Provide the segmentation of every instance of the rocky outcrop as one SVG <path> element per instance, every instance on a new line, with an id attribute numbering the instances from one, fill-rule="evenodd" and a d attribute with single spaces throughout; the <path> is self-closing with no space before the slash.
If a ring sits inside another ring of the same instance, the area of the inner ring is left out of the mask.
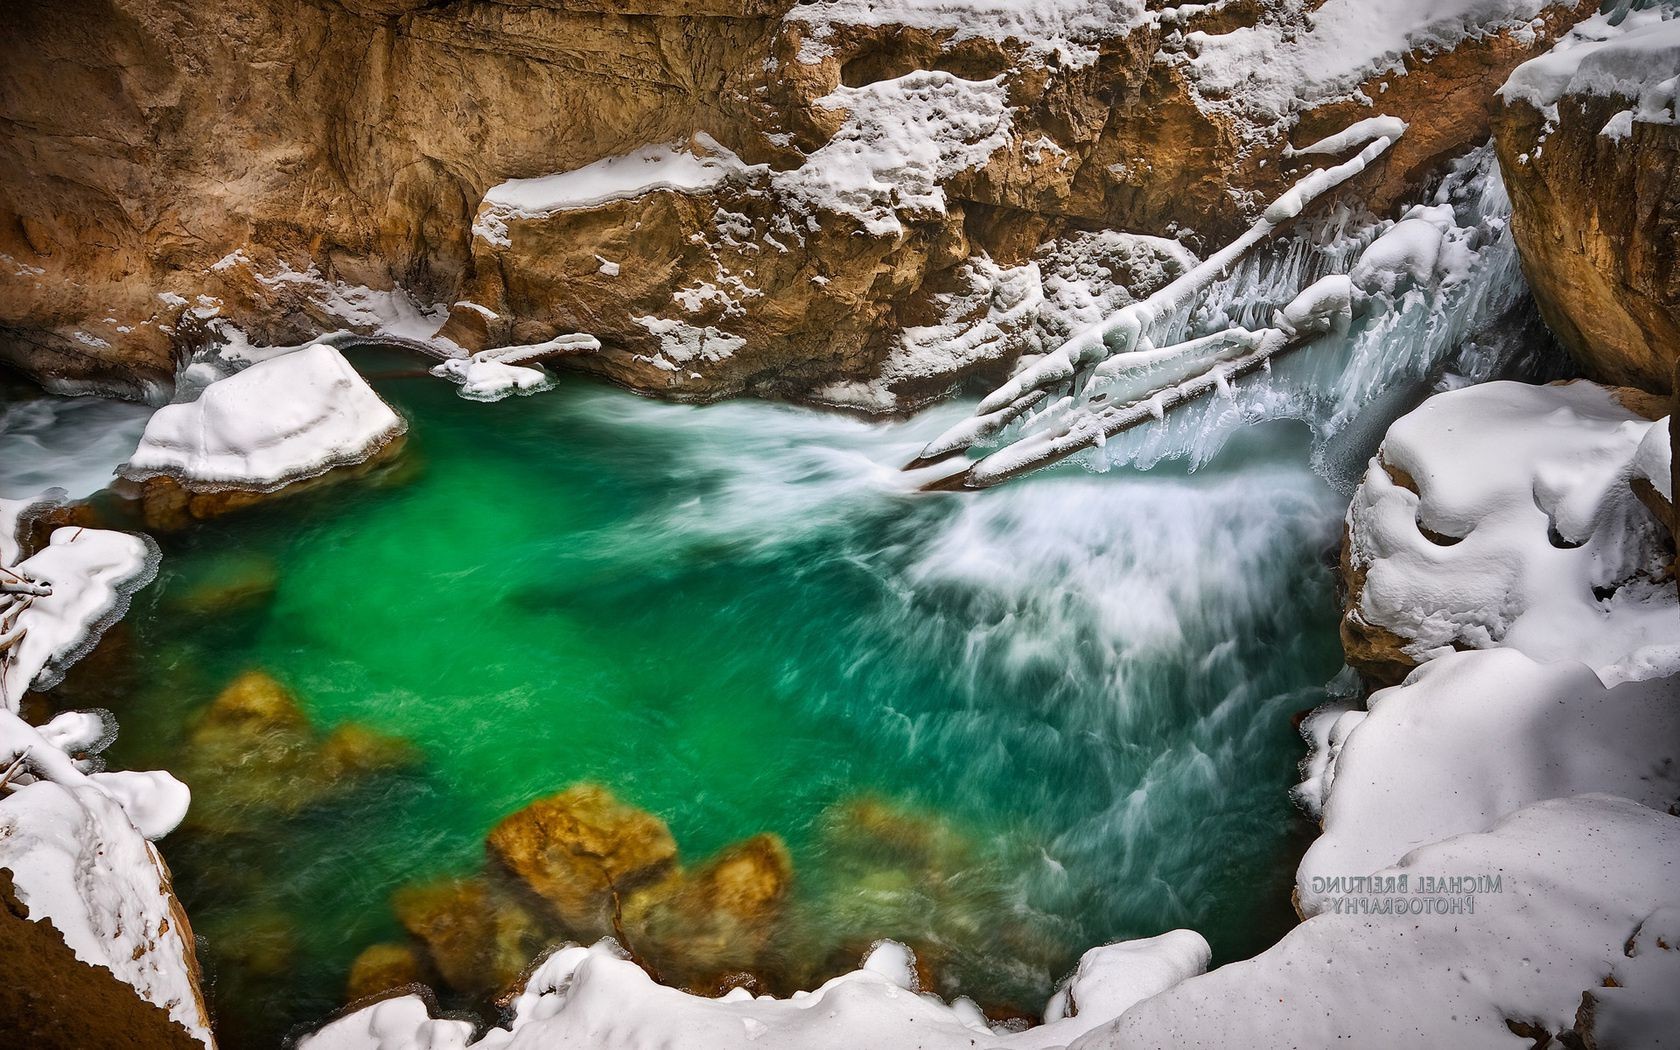
<path id="1" fill-rule="evenodd" d="M 1532 290 L 1547 325 L 1595 380 L 1654 391 L 1670 391 L 1672 372 L 1680 357 L 1680 127 L 1675 122 L 1671 81 L 1680 58 L 1680 22 L 1662 20 L 1662 9 L 1635 13 L 1619 27 L 1596 17 L 1547 55 L 1520 68 L 1503 91 L 1495 122 L 1499 160 L 1513 203 L 1512 231 Z"/>
<path id="2" fill-rule="evenodd" d="M 407 307 L 405 334 L 427 338 L 447 318 L 448 348 L 539 342 L 563 331 L 593 331 L 603 348 L 565 361 L 640 389 L 699 399 L 746 391 L 818 399 L 833 382 L 875 379 L 909 331 L 947 317 L 960 326 L 991 323 L 984 303 L 1005 294 L 974 280 L 975 265 L 1018 266 L 1061 236 L 1101 226 L 1221 243 L 1303 167 L 1291 150 L 1364 115 L 1371 99 L 1415 130 L 1350 190 L 1382 210 L 1486 132 L 1486 98 L 1511 69 L 1594 4 L 1567 0 L 1422 12 L 1396 0 L 1273 0 L 1237 5 L 1070 4 L 1044 25 L 1020 23 L 983 4 L 957 17 L 922 5 L 794 4 L 779 0 L 386 3 L 255 0 L 208 6 L 169 0 L 27 0 L 5 28 L 13 61 L 0 79 L 0 306 L 0 357 L 41 378 L 143 393 L 169 381 L 176 358 L 234 322 L 258 342 L 298 343 L 327 329 L 380 330 L 379 289 L 401 288 L 438 309 Z M 497 209 L 510 180 L 538 179 L 655 148 L 708 159 L 724 178 L 568 196 L 556 207 Z M 909 369 L 901 391 L 856 406 L 895 409 L 936 395 L 977 368 L 1001 368 L 1025 347 L 1007 331 L 984 347 Z"/>
<path id="3" fill-rule="evenodd" d="M 203 1046 L 162 1008 L 147 1001 L 105 967 L 90 964 L 79 959 L 49 918 L 32 922 L 29 908 L 19 901 L 13 887 L 12 872 L 0 866 L 0 956 L 6 960 L 6 979 L 0 982 L 0 1017 L 5 1018 L 8 1038 L 41 1050 L 84 1050 L 88 1047 L 121 1045 L 143 1050 L 198 1050 Z"/>

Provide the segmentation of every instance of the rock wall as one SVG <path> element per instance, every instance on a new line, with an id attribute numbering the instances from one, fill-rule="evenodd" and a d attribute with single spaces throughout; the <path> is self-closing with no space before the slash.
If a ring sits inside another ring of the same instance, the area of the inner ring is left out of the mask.
<path id="1" fill-rule="evenodd" d="M 444 335 L 470 349 L 591 330 L 605 346 L 567 362 L 643 390 L 704 399 L 744 391 L 802 397 L 833 381 L 873 378 L 901 332 L 936 314 L 972 259 L 1014 265 L 1065 233 L 1104 227 L 1180 236 L 1197 249 L 1222 241 L 1308 166 L 1288 151 L 1379 107 L 1415 129 L 1349 191 L 1382 210 L 1487 131 L 1487 98 L 1509 71 L 1595 5 L 1589 0 L 1448 5 L 1445 15 L 1389 0 L 1285 0 L 1176 7 L 1121 0 L 1054 3 L 1057 32 L 995 20 L 995 3 L 934 17 L 928 5 L 789 4 L 788 0 L 544 0 L 421 4 L 415 0 L 65 0 L 20 0 L 3 29 L 0 115 L 0 360 L 46 381 L 154 394 L 220 315 L 260 342 L 299 342 L 329 327 L 372 328 L 309 289 L 402 287 L 423 303 L 457 304 Z M 736 174 L 703 192 L 658 189 L 524 217 L 501 236 L 481 225 L 492 188 L 662 144 L 734 158 Z M 977 364 L 969 359 L 933 369 L 914 396 L 936 394 Z M 1394 40 L 1330 34 L 1352 17 L 1387 27 Z M 1319 49 L 1340 77 L 1296 83 Z M 1248 62 L 1264 82 L 1231 88 L 1219 76 Z M 915 122 L 931 112 L 951 117 L 947 140 Z M 995 370 L 1022 348 L 1006 343 L 980 356 Z"/>
<path id="2" fill-rule="evenodd" d="M 1649 23 L 1620 35 L 1601 18 L 1583 27 L 1582 38 L 1517 73 L 1494 117 L 1498 155 L 1514 206 L 1513 234 L 1543 319 L 1593 379 L 1657 392 L 1672 391 L 1671 374 L 1680 357 L 1680 147 L 1680 125 L 1673 124 L 1672 99 L 1665 111 L 1647 112 L 1645 82 L 1672 78 L 1680 57 L 1680 32 L 1645 11 Z M 1661 35 L 1673 39 L 1665 50 L 1633 50 L 1639 40 Z M 1616 52 L 1626 52 L 1630 68 L 1618 74 L 1605 69 L 1620 64 Z M 1611 36 L 1606 45 L 1594 47 L 1589 37 Z"/>

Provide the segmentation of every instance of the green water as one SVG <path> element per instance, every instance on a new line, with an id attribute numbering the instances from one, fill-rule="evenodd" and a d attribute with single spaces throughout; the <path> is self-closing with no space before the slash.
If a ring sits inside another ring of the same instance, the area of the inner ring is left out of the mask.
<path id="1" fill-rule="evenodd" d="M 949 940 L 938 991 L 1033 1013 L 1087 946 L 1187 925 L 1205 933 L 1222 961 L 1264 948 L 1289 925 L 1288 891 L 1302 827 L 1285 796 L 1303 749 L 1288 716 L 1317 703 L 1340 664 L 1331 574 L 1323 561 L 1339 530 L 1340 502 L 1307 468 L 1307 440 L 1294 428 L 1251 430 L 1202 470 L 1049 474 L 978 496 L 909 494 L 894 468 L 965 409 L 959 405 L 892 426 L 752 402 L 697 408 L 656 404 L 578 380 L 537 396 L 486 405 L 462 401 L 437 380 L 390 378 L 375 386 L 411 420 L 406 480 L 342 486 L 167 538 L 162 573 L 129 615 L 143 685 L 119 706 L 115 766 L 183 769 L 183 727 L 237 672 L 260 667 L 293 689 L 323 731 L 349 719 L 412 740 L 424 761 L 288 818 L 254 807 L 237 835 L 183 828 L 164 843 L 200 941 L 225 1046 L 264 1045 L 342 1005 L 346 967 L 363 946 L 402 936 L 386 900 L 405 881 L 479 869 L 487 828 L 528 801 L 590 779 L 667 820 L 686 861 L 766 830 L 785 837 L 797 871 L 786 969 L 825 977 L 876 936 Z M 822 830 L 831 807 L 864 796 L 934 815 L 974 848 L 950 884 L 978 887 L 930 910 L 915 892 L 871 896 L 835 861 Z M 209 616 L 182 608 L 182 596 L 254 564 L 271 564 L 279 578 L 271 600 Z M 212 800 L 234 767 L 196 775 L 195 797 Z M 352 356 L 372 373 L 391 363 L 365 350 Z"/>

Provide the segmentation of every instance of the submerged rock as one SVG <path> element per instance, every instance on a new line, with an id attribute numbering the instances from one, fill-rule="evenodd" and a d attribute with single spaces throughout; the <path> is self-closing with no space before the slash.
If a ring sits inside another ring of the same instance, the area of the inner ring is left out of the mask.
<path id="1" fill-rule="evenodd" d="M 557 795 L 536 801 L 500 821 L 486 839 L 490 856 L 539 897 L 566 928 L 581 938 L 612 932 L 614 911 L 628 892 L 674 869 L 677 846 L 664 822 L 652 814 L 622 802 L 605 788 L 594 784 L 580 784 Z"/>
<path id="2" fill-rule="evenodd" d="M 665 981 L 705 992 L 723 985 L 760 984 L 755 972 L 764 966 L 793 884 L 792 859 L 779 835 L 761 834 L 726 848 L 692 872 L 678 872 L 629 897 L 624 906 L 622 925 L 636 956 L 649 960 Z"/>
<path id="3" fill-rule="evenodd" d="M 484 996 L 496 995 L 509 988 L 551 938 L 540 918 L 497 882 L 481 877 L 445 879 L 402 887 L 393 894 L 392 906 L 404 928 L 424 945 L 430 961 L 447 984 L 462 993 Z"/>
<path id="4" fill-rule="evenodd" d="M 291 692 L 265 672 L 252 670 L 239 675 L 195 718 L 181 762 L 181 774 L 195 790 L 188 826 L 217 833 L 237 833 L 256 820 L 297 814 L 354 786 L 356 780 L 409 767 L 418 762 L 418 752 L 405 740 L 353 723 L 343 723 L 322 738 Z"/>
<path id="5" fill-rule="evenodd" d="M 266 605 L 272 598 L 279 584 L 279 569 L 273 558 L 252 554 L 238 554 L 216 559 L 208 572 L 179 591 L 170 593 L 168 601 L 171 606 L 192 615 L 210 617 L 246 611 Z"/>
<path id="6" fill-rule="evenodd" d="M 425 982 L 432 972 L 420 950 L 414 944 L 382 942 L 367 946 L 353 961 L 346 985 L 346 1000 L 354 1002 L 389 991 Z"/>

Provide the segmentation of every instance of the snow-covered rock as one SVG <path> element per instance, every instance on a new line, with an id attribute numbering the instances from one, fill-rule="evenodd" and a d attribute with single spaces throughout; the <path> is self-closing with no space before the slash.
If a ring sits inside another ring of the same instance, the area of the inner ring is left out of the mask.
<path id="1" fill-rule="evenodd" d="M 1398 865 L 1380 870 L 1381 884 L 1355 889 L 1290 932 L 1273 948 L 1248 961 L 1225 966 L 1145 1000 L 1077 1045 L 1082 1050 L 1161 1047 L 1222 1048 L 1235 1044 L 1274 1047 L 1452 1047 L 1456 1050 L 1507 1050 L 1518 1045 L 1507 1020 L 1555 1034 L 1573 1027 L 1582 996 L 1628 965 L 1624 947 L 1654 912 L 1680 904 L 1680 818 L 1607 796 L 1589 795 L 1527 806 L 1485 833 L 1463 835 L 1412 851 Z M 1634 1000 L 1666 1031 L 1680 1030 L 1680 999 L 1657 992 Z M 1465 876 L 1488 879 L 1474 895 L 1435 890 L 1428 880 Z"/>
<path id="2" fill-rule="evenodd" d="M 1657 425 L 1622 406 L 1607 389 L 1590 383 L 1536 386 L 1501 381 L 1438 394 L 1392 426 L 1349 509 L 1347 560 L 1359 592 L 1350 596 L 1347 618 L 1356 631 L 1374 626 L 1402 640 L 1404 651 L 1415 663 L 1457 648 L 1513 647 L 1541 661 L 1585 661 L 1606 683 L 1662 676 L 1680 670 L 1680 606 L 1671 583 L 1663 580 L 1663 530 L 1629 484 L 1643 443 Z"/>
<path id="3" fill-rule="evenodd" d="M 1403 685 L 1378 692 L 1369 701 L 1369 714 L 1357 722 L 1333 755 L 1321 837 L 1310 848 L 1297 871 L 1297 902 L 1304 915 L 1322 911 L 1336 876 L 1365 875 L 1397 863 L 1412 849 L 1465 833 L 1482 831 L 1529 803 L 1593 792 L 1617 795 L 1664 812 L 1680 798 L 1680 675 L 1608 688 L 1582 663 L 1542 663 L 1509 648 L 1451 654 L 1423 665 Z"/>
<path id="4" fill-rule="evenodd" d="M 318 344 L 258 363 L 209 385 L 195 401 L 166 406 L 154 414 L 122 474 L 136 480 L 165 476 L 197 490 L 233 489 L 268 492 L 368 458 L 406 430 L 406 425 L 332 345 Z"/>
<path id="5" fill-rule="evenodd" d="M 1559 117 L 1558 104 L 1568 96 L 1614 97 L 1631 101 L 1625 135 L 1634 123 L 1676 124 L 1676 93 L 1680 86 L 1680 10 L 1666 4 L 1652 4 L 1647 9 L 1627 12 L 1620 21 L 1605 13 L 1587 19 L 1562 38 L 1548 52 L 1517 67 L 1498 94 L 1505 103 L 1521 101 L 1542 112 L 1554 124 Z"/>
<path id="6" fill-rule="evenodd" d="M 131 596 L 154 578 L 158 563 L 157 545 L 146 537 L 114 531 L 65 526 L 54 530 L 47 547 L 5 569 L 48 589 L 48 594 L 31 596 L 11 627 L 17 640 L 0 655 L 0 709 L 17 712 L 23 693 L 32 688 L 43 689 L 57 684 L 66 668 L 97 644 L 105 630 L 125 614 Z M 0 528 L 8 532 L 7 523 L 0 520 Z"/>
<path id="7" fill-rule="evenodd" d="M 50 920 L 80 961 L 106 968 L 148 1002 L 160 1007 L 202 1044 L 213 1045 L 209 1022 L 196 982 L 197 967 L 190 932 L 168 886 L 168 876 L 154 847 L 135 829 L 121 807 L 99 790 L 37 781 L 0 798 L 0 866 L 12 872 L 15 891 L 34 921 Z"/>
<path id="8" fill-rule="evenodd" d="M 1044 1025 L 1024 1032 L 991 1029 L 975 1005 L 962 998 L 951 1004 L 914 991 L 914 972 L 906 949 L 889 941 L 876 946 L 858 970 L 834 978 L 813 991 L 781 1000 L 737 990 L 712 1000 L 657 984 L 606 940 L 592 947 L 568 946 L 539 965 L 513 1004 L 512 1022 L 473 1041 L 471 1026 L 463 1021 L 430 1018 L 423 1000 L 411 994 L 363 1008 L 328 1025 L 302 1041 L 298 1050 L 394 1050 L 417 1047 L 505 1050 L 579 1046 L 607 1048 L 679 1046 L 687 1050 L 737 1050 L 746 1046 L 806 1050 L 976 1050 L 1049 1050 L 1066 1046 L 1144 997 L 1160 992 L 1205 970 L 1209 947 L 1198 934 L 1181 930 L 1144 940 L 1102 947 L 1087 952 L 1069 986 L 1053 1000 Z"/>

